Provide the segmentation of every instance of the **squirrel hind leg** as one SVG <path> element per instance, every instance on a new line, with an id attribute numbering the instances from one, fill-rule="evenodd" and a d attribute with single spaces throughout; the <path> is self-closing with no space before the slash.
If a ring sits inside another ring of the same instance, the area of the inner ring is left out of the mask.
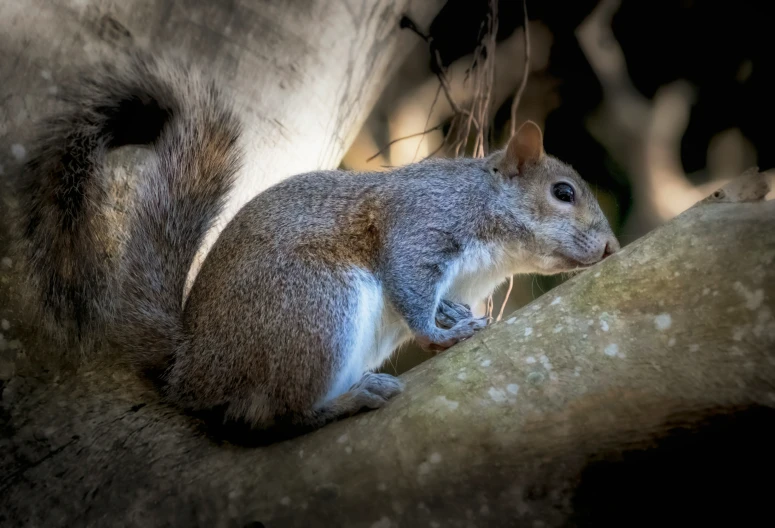
<path id="1" fill-rule="evenodd" d="M 398 378 L 388 374 L 367 372 L 346 392 L 308 410 L 270 417 L 269 400 L 262 397 L 254 398 L 236 405 L 234 401 L 224 409 L 194 413 L 207 422 L 206 433 L 215 439 L 249 447 L 268 445 L 286 440 L 312 432 L 330 423 L 365 411 L 382 407 L 392 398 L 403 391 L 404 383 Z"/>
<path id="2" fill-rule="evenodd" d="M 226 419 L 241 420 L 251 425 L 255 430 L 270 429 L 274 426 L 298 428 L 302 430 L 314 430 L 336 420 L 357 414 L 365 410 L 377 409 L 385 405 L 389 399 L 402 392 L 404 385 L 400 379 L 390 374 L 367 372 L 348 391 L 306 410 L 277 415 L 273 401 L 265 394 L 257 394 L 249 399 L 234 401 L 229 404 Z"/>

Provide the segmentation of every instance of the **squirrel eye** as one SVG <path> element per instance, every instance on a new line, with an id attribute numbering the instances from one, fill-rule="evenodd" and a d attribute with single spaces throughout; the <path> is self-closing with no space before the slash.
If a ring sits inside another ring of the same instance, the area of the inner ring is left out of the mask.
<path id="1" fill-rule="evenodd" d="M 574 203 L 575 199 L 575 195 L 574 190 L 572 186 L 566 183 L 556 183 L 553 188 L 553 194 L 559 201 L 570 203 Z"/>

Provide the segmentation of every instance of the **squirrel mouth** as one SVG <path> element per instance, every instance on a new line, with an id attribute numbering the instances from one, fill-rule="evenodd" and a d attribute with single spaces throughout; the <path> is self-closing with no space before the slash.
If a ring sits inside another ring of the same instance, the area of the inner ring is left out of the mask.
<path id="1" fill-rule="evenodd" d="M 556 255 L 562 263 L 560 272 L 582 271 L 587 269 L 603 260 L 601 258 L 591 262 L 584 262 L 568 255 L 559 253 Z"/>

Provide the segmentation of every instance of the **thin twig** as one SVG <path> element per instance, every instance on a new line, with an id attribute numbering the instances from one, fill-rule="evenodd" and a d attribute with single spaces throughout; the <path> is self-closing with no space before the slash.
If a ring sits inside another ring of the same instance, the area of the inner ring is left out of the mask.
<path id="1" fill-rule="evenodd" d="M 509 285 L 499 312 L 499 314 L 496 319 L 496 323 L 497 322 L 501 321 L 503 315 L 513 287 L 514 280 L 513 275 L 509 277 Z"/>
<path id="2" fill-rule="evenodd" d="M 473 82 L 472 91 L 473 95 L 470 110 L 466 113 L 457 113 L 453 119 L 451 128 L 454 132 L 455 139 L 451 144 L 452 156 L 457 157 L 465 153 L 472 130 L 475 134 L 472 152 L 473 157 L 483 157 L 485 150 L 486 136 L 485 125 L 489 116 L 489 103 L 494 75 L 494 61 L 490 60 L 494 55 L 497 33 L 497 4 L 494 0 L 490 0 L 489 5 L 490 10 L 486 20 L 482 22 L 479 38 L 480 42 L 474 52 L 471 66 L 467 69 L 464 84 L 469 81 Z"/>
<path id="3" fill-rule="evenodd" d="M 523 76 L 513 101 L 511 109 L 510 138 L 516 133 L 516 122 L 517 110 L 524 92 L 529 77 L 530 55 L 529 24 L 529 20 L 527 8 L 527 0 L 523 0 L 524 51 L 525 49 Z M 513 288 L 514 277 L 510 275 L 508 288 L 503 301 L 496 322 L 501 321 L 503 315 Z"/>
<path id="4" fill-rule="evenodd" d="M 469 114 L 466 110 L 461 109 L 454 100 L 451 93 L 451 88 L 446 74 L 446 70 L 442 66 L 440 54 L 438 50 L 434 50 L 435 59 L 439 70 L 436 74 L 445 93 L 447 99 L 455 114 Z"/>
<path id="5" fill-rule="evenodd" d="M 386 151 L 389 147 L 398 142 L 415 137 L 423 136 L 429 133 L 441 129 L 445 123 L 441 123 L 433 127 L 427 129 L 421 132 L 416 133 L 405 136 L 392 140 L 383 147 L 376 153 L 365 161 L 369 162 L 374 159 L 378 156 Z"/>
<path id="6" fill-rule="evenodd" d="M 493 0 L 493 4 L 491 16 L 491 25 L 489 35 L 489 42 L 487 48 L 487 66 L 483 75 L 483 81 L 486 88 L 482 91 L 483 97 L 480 108 L 480 120 L 483 125 L 479 127 L 477 151 L 473 154 L 478 157 L 484 157 L 487 153 L 488 148 L 486 139 L 487 137 L 487 131 L 484 125 L 488 117 L 490 108 L 495 74 L 495 61 L 494 59 L 498 26 L 497 7 L 497 3 Z"/>
<path id="7" fill-rule="evenodd" d="M 404 28 L 408 29 L 416 34 L 426 42 L 431 43 L 431 37 L 421 32 L 415 23 L 408 16 L 404 15 L 401 19 L 399 24 L 400 28 L 404 29 Z"/>
<path id="8" fill-rule="evenodd" d="M 524 46 L 525 52 L 523 76 L 518 90 L 512 103 L 511 111 L 510 138 L 516 133 L 516 120 L 517 110 L 526 87 L 529 75 L 530 58 L 531 54 L 529 35 L 529 21 L 527 7 L 527 0 L 523 0 L 524 32 Z"/>
<path id="9" fill-rule="evenodd" d="M 424 123 L 424 128 L 427 129 L 435 107 L 438 101 L 439 96 L 441 91 L 441 86 L 439 86 L 436 91 L 434 98 L 429 109 L 425 124 Z M 414 155 L 411 161 L 415 161 L 419 153 L 420 148 L 423 140 L 421 139 L 417 144 L 416 150 Z"/>

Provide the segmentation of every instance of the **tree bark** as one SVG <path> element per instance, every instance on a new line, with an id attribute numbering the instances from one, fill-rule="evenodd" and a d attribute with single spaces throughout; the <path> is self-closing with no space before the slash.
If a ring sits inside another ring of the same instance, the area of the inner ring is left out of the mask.
<path id="1" fill-rule="evenodd" d="M 84 526 L 402 526 L 630 526 L 713 519 L 743 524 L 767 510 L 772 491 L 775 385 L 775 202 L 725 203 L 726 194 L 696 206 L 601 264 L 569 281 L 499 323 L 406 374 L 407 390 L 384 408 L 335 423 L 307 436 L 257 449 L 217 443 L 201 431 L 199 422 L 160 402 L 156 392 L 135 375 L 110 364 L 87 366 L 76 375 L 51 382 L 20 375 L 8 382 L 3 395 L 4 431 L 0 511 L 7 525 Z M 768 480 L 754 486 L 751 478 L 759 474 Z"/>

